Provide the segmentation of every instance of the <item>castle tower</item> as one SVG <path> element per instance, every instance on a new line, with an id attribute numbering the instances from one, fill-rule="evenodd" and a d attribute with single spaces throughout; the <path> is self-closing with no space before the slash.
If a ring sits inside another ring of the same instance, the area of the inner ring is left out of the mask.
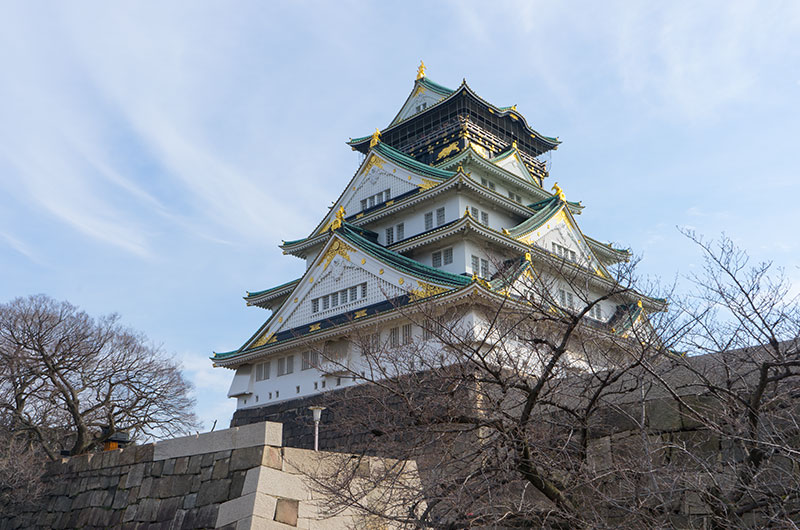
<path id="1" fill-rule="evenodd" d="M 306 260 L 306 271 L 301 277 L 268 289 L 247 293 L 246 304 L 272 311 L 264 324 L 236 350 L 212 355 L 214 365 L 236 370 L 227 396 L 237 399 L 237 412 L 309 397 L 344 386 L 358 384 L 359 347 L 350 338 L 359 330 L 367 330 L 388 349 L 414 341 L 430 340 L 430 334 L 406 317 L 415 304 L 434 302 L 445 306 L 479 298 L 485 303 L 526 296 L 512 290 L 518 279 L 557 264 L 586 277 L 591 288 L 578 294 L 572 286 L 553 283 L 552 302 L 557 309 L 574 310 L 600 297 L 614 285 L 607 267 L 629 259 L 629 253 L 584 235 L 576 219 L 584 206 L 568 200 L 557 183 L 548 188 L 548 170 L 541 156 L 557 148 L 560 142 L 533 129 L 515 107 L 497 107 L 482 99 L 464 82 L 454 91 L 429 80 L 421 66 L 409 96 L 388 127 L 347 143 L 365 157 L 329 211 L 308 236 L 281 244 L 284 253 Z M 660 310 L 662 302 L 644 297 L 618 296 L 595 304 L 585 318 L 592 327 L 610 334 L 624 333 L 646 317 L 646 311 Z"/>

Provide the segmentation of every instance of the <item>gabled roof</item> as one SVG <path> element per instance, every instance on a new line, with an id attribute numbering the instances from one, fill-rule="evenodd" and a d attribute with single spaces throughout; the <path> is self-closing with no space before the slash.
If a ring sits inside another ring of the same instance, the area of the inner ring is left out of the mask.
<path id="1" fill-rule="evenodd" d="M 533 155 L 537 156 L 556 147 L 561 143 L 559 139 L 543 135 L 530 127 L 524 117 L 513 107 L 504 108 L 493 105 L 479 96 L 463 81 L 459 88 L 453 91 L 442 100 L 403 121 L 391 123 L 388 127 L 380 131 L 381 137 L 400 127 L 405 126 L 424 117 L 428 113 L 457 99 L 462 94 L 486 108 L 488 112 L 502 118 L 508 118 L 520 126 L 521 132 L 526 133 L 520 136 L 520 140 L 531 138 L 540 146 Z M 346 143 L 354 149 L 366 153 L 369 148 L 369 143 L 372 135 L 352 139 Z"/>
<path id="2" fill-rule="evenodd" d="M 447 272 L 443 270 L 427 266 L 417 261 L 390 250 L 361 236 L 358 232 L 359 228 L 344 222 L 342 228 L 338 231 L 343 237 L 374 257 L 399 270 L 423 279 L 454 286 L 463 286 L 469 284 L 471 280 L 468 277 Z"/>
<path id="3" fill-rule="evenodd" d="M 401 121 L 400 117 L 403 111 L 412 100 L 426 90 L 434 93 L 442 98 L 446 97 L 452 94 L 454 90 L 448 88 L 438 84 L 424 76 L 416 79 L 413 88 L 411 92 L 390 124 L 391 126 Z"/>
<path id="4" fill-rule="evenodd" d="M 498 177 L 507 185 L 516 186 L 537 197 L 543 199 L 548 198 L 552 195 L 545 190 L 536 182 L 525 181 L 515 174 L 502 167 L 496 165 L 476 151 L 471 143 L 459 153 L 440 164 L 437 167 L 444 169 L 456 167 L 460 165 L 466 166 L 472 164 L 476 167 Z M 582 210 L 582 206 L 576 204 L 575 206 Z"/>
<path id="5" fill-rule="evenodd" d="M 403 168 L 417 176 L 425 182 L 425 179 L 441 182 L 454 176 L 456 172 L 433 167 L 419 162 L 396 149 L 378 140 L 371 148 L 355 173 L 338 197 L 329 211 L 312 231 L 310 237 L 323 231 L 327 221 L 331 220 L 333 215 L 345 196 L 365 167 L 372 163 L 372 156 L 388 160 Z M 283 245 L 290 245 L 302 242 L 309 238 L 303 238 L 298 240 L 284 241 Z"/>
<path id="6" fill-rule="evenodd" d="M 375 259 L 383 265 L 396 271 L 408 279 L 401 284 L 411 286 L 414 280 L 419 286 L 425 285 L 437 293 L 466 286 L 471 283 L 471 279 L 465 276 L 453 274 L 440 269 L 433 268 L 391 251 L 374 242 L 370 236 L 371 232 L 345 222 L 340 227 L 329 232 L 327 245 L 320 256 L 320 262 L 307 269 L 303 277 L 290 283 L 294 286 L 281 307 L 236 351 L 215 354 L 213 359 L 229 358 L 253 349 L 260 348 L 306 334 L 312 333 L 335 324 L 337 318 L 356 318 L 367 315 L 366 310 L 382 311 L 387 309 L 382 305 L 376 303 L 374 308 L 358 307 L 351 311 L 323 319 L 319 322 L 319 326 L 307 323 L 291 329 L 283 329 L 286 323 L 282 324 L 285 311 L 289 316 L 294 309 L 283 310 L 293 297 L 297 303 L 297 298 L 309 292 L 307 286 L 312 284 L 323 259 L 327 260 L 325 268 L 337 254 L 360 252 Z"/>

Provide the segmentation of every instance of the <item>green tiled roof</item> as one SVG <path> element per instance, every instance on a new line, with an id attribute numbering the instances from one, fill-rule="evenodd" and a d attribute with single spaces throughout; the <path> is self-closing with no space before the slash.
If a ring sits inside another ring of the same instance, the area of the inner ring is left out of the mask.
<path id="1" fill-rule="evenodd" d="M 511 236 L 516 238 L 528 233 L 536 229 L 557 213 L 564 203 L 556 196 L 538 202 L 528 206 L 536 211 L 535 214 L 515 227 L 508 229 Z"/>
<path id="2" fill-rule="evenodd" d="M 445 96 L 452 94 L 455 91 L 432 81 L 428 77 L 424 77 L 420 79 L 419 78 L 418 83 L 426 88 Z"/>
<path id="3" fill-rule="evenodd" d="M 451 273 L 431 267 L 392 251 L 359 235 L 357 228 L 345 222 L 336 232 L 374 257 L 406 273 L 431 281 L 454 286 L 467 286 L 472 280 L 468 277 Z"/>
<path id="4" fill-rule="evenodd" d="M 373 149 L 377 152 L 383 155 L 409 170 L 430 177 L 441 179 L 448 179 L 456 174 L 456 172 L 439 169 L 420 162 L 400 151 L 382 142 L 378 142 Z"/>
<path id="5" fill-rule="evenodd" d="M 264 290 L 251 292 L 252 291 L 247 291 L 247 297 L 251 297 L 258 296 L 268 293 L 272 291 L 276 291 L 295 283 L 299 282 L 299 279 L 295 279 L 280 285 Z"/>

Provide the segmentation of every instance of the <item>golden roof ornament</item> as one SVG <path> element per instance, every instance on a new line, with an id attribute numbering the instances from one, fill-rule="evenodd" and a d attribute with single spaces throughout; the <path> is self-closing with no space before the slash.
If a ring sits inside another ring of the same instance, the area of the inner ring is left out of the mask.
<path id="1" fill-rule="evenodd" d="M 370 142 L 370 148 L 373 148 L 380 140 L 380 133 L 379 129 L 376 128 L 375 132 L 372 134 Z"/>
<path id="2" fill-rule="evenodd" d="M 471 215 L 469 206 L 467 206 L 464 213 L 463 217 L 471 217 Z"/>
<path id="3" fill-rule="evenodd" d="M 551 189 L 554 193 L 556 195 L 557 195 L 560 200 L 566 202 L 565 194 L 564 193 L 562 189 L 558 184 L 556 181 Z"/>
<path id="4" fill-rule="evenodd" d="M 517 105 L 515 104 L 511 106 L 511 110 L 513 111 L 517 111 Z"/>
<path id="5" fill-rule="evenodd" d="M 512 148 L 514 149 L 518 149 L 516 140 L 513 140 L 512 143 Z"/>
<path id="6" fill-rule="evenodd" d="M 417 75 L 416 79 L 418 80 L 424 78 L 425 76 L 425 70 L 426 68 L 424 64 L 424 61 L 421 60 L 418 68 Z"/>
<path id="7" fill-rule="evenodd" d="M 332 231 L 337 229 L 341 227 L 344 221 L 346 213 L 343 207 L 344 206 L 340 206 L 335 215 L 335 220 L 331 223 L 330 230 Z"/>

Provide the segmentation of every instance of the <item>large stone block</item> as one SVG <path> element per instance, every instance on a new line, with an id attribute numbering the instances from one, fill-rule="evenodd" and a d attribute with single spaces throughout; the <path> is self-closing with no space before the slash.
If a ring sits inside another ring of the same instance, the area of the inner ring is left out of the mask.
<path id="1" fill-rule="evenodd" d="M 141 485 L 144 476 L 145 468 L 145 464 L 141 463 L 133 466 L 128 473 L 127 478 L 125 482 L 124 488 L 129 488 Z"/>
<path id="2" fill-rule="evenodd" d="M 196 499 L 196 505 L 202 507 L 211 504 L 225 502 L 228 498 L 230 484 L 230 480 L 227 479 L 223 480 L 215 480 L 204 482 L 201 486 Z"/>
<path id="3" fill-rule="evenodd" d="M 282 425 L 274 423 L 263 422 L 245 426 L 158 442 L 154 446 L 154 460 L 161 460 L 221 451 L 268 445 L 280 446 L 282 437 Z"/>
<path id="4" fill-rule="evenodd" d="M 155 522 L 158 511 L 161 502 L 158 499 L 146 498 L 139 503 L 139 507 L 136 514 L 136 520 L 144 522 Z"/>
<path id="5" fill-rule="evenodd" d="M 229 473 L 230 463 L 230 459 L 221 459 L 214 462 L 213 470 L 211 476 L 211 480 L 217 480 L 222 479 L 227 477 Z M 250 448 L 253 449 L 258 449 L 256 448 Z"/>
<path id="6" fill-rule="evenodd" d="M 182 498 L 176 497 L 162 500 L 161 502 L 155 519 L 160 522 L 168 521 L 172 521 L 176 513 L 182 504 Z"/>
<path id="7" fill-rule="evenodd" d="M 299 501 L 291 499 L 278 498 L 276 504 L 274 520 L 278 522 L 292 526 L 297 526 L 298 516 L 298 509 Z"/>
<path id="8" fill-rule="evenodd" d="M 310 490 L 301 476 L 288 474 L 265 466 L 261 466 L 257 468 L 250 469 L 247 473 L 242 491 L 242 495 L 246 495 L 254 492 L 258 492 L 279 497 L 288 498 L 298 500 L 305 500 L 311 498 Z"/>
<path id="9" fill-rule="evenodd" d="M 276 499 L 267 495 L 259 493 L 250 493 L 250 494 L 222 503 L 219 508 L 216 524 L 217 527 L 225 526 L 251 517 L 254 515 L 271 518 L 275 510 Z"/>
<path id="10" fill-rule="evenodd" d="M 235 449 L 231 454 L 230 467 L 230 471 L 245 470 L 255 467 L 260 466 L 262 462 L 264 450 L 263 446 Z"/>

